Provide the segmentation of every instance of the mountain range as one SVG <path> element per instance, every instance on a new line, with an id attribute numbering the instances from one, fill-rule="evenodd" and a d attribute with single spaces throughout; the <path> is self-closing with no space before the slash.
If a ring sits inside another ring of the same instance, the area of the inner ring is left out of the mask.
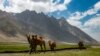
<path id="1" fill-rule="evenodd" d="M 31 11 L 28 10 L 24 11 L 20 13 L 9 13 L 2 11 L 0 11 L 0 42 L 10 42 L 8 41 L 13 42 L 26 42 L 26 37 L 23 35 L 31 33 L 31 34 L 35 33 L 33 34 L 39 34 L 37 35 L 42 36 L 46 38 L 47 39 L 58 40 L 56 41 L 71 43 L 76 43 L 80 41 L 84 41 L 86 43 L 97 43 L 97 41 L 84 32 L 78 28 L 69 24 L 64 17 L 59 18 L 61 19 L 56 19 L 55 17 L 51 16 L 51 17 L 46 15 L 43 13 L 36 13 L 35 11 Z"/>

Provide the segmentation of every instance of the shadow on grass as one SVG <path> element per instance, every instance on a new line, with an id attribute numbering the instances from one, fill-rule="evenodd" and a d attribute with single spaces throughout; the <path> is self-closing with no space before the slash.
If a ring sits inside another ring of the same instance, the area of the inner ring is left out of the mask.
<path id="1" fill-rule="evenodd" d="M 1 53 L 28 53 L 30 51 L 28 50 L 16 51 L 12 51 L 8 50 L 10 51 L 4 51 L 0 52 Z M 73 48 L 68 48 L 56 49 L 54 50 L 56 51 L 69 50 L 76 50 L 80 48 L 75 48 L 77 47 Z M 37 50 L 37 52 L 48 52 L 52 50 L 44 50 L 46 51 Z M 79 50 L 87 49 L 85 48 L 86 47 L 82 48 Z"/>

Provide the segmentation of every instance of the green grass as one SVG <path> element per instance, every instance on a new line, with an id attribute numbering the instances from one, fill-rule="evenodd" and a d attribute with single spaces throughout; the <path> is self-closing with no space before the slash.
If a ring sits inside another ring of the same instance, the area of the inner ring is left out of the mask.
<path id="1" fill-rule="evenodd" d="M 46 52 L 45 54 L 42 52 L 39 54 L 40 53 L 34 54 L 29 55 L 29 53 L 0 53 L 0 56 L 100 56 L 100 48 L 89 48 L 85 50 L 77 50 L 79 49 L 75 50 L 70 50 L 56 51 L 55 53 L 51 52 Z M 7 51 L 16 51 L 29 50 L 29 45 L 24 43 L 0 43 L 0 52 Z M 78 46 L 76 45 L 69 45 L 61 44 L 57 44 L 57 49 L 66 48 L 68 48 L 73 47 L 71 48 L 76 47 Z M 37 49 L 39 50 L 40 49 L 39 45 Z M 46 45 L 47 49 L 49 49 L 48 44 L 47 47 Z M 87 47 L 89 47 L 88 45 Z"/>
<path id="2" fill-rule="evenodd" d="M 90 49 L 82 50 L 70 50 L 58 51 L 54 53 L 52 52 L 47 52 L 45 53 L 41 52 L 43 53 L 31 54 L 31 55 L 27 53 L 13 53 L 7 54 L 9 53 L 4 53 L 0 54 L 0 56 L 100 56 L 100 48 L 88 48 Z"/>
<path id="3" fill-rule="evenodd" d="M 29 50 L 30 48 L 29 49 L 29 44 L 25 43 L 2 43 L 4 42 L 0 43 L 0 52 L 9 51 L 20 51 Z M 77 45 L 71 45 L 61 44 L 57 44 L 57 45 L 56 49 L 69 48 L 73 47 L 77 47 Z M 46 44 L 46 50 L 49 50 L 49 45 Z M 38 45 L 37 50 L 40 50 L 40 46 L 39 47 Z"/>
<path id="4" fill-rule="evenodd" d="M 15 51 L 28 50 L 29 49 L 28 44 L 18 43 L 0 43 L 0 52 L 7 51 Z"/>

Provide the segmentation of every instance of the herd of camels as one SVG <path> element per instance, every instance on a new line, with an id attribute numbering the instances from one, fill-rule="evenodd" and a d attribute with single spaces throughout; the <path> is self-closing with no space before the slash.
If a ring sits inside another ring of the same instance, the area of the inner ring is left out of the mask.
<path id="1" fill-rule="evenodd" d="M 39 45 L 41 47 L 41 51 L 44 51 L 45 53 L 46 47 L 46 43 L 44 39 L 43 38 L 43 37 L 36 35 L 26 35 L 28 41 L 30 45 L 30 55 L 32 52 L 36 53 L 37 46 Z M 48 43 L 51 51 L 54 51 L 56 47 L 56 42 L 54 41 L 49 40 Z"/>
<path id="2" fill-rule="evenodd" d="M 37 53 L 36 51 L 38 44 L 40 46 L 41 50 L 41 51 L 45 52 L 46 50 L 46 43 L 44 39 L 43 38 L 43 37 L 36 35 L 28 35 L 26 34 L 27 39 L 30 45 L 30 49 L 29 53 L 31 54 L 32 52 Z M 48 43 L 49 46 L 51 51 L 55 51 L 56 46 L 56 42 L 54 41 L 49 40 Z M 84 45 L 82 41 L 79 41 L 78 45 L 79 47 L 77 48 L 81 49 L 84 48 Z"/>

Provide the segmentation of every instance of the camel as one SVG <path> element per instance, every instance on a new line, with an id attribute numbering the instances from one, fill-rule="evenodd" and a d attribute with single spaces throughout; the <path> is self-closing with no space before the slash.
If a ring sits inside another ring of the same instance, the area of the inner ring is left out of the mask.
<path id="1" fill-rule="evenodd" d="M 30 55 L 33 50 L 36 54 L 37 45 L 39 45 L 41 49 L 42 52 L 43 50 L 43 46 L 44 48 L 44 53 L 46 49 L 45 42 L 43 39 L 43 37 L 37 37 L 37 35 L 36 35 L 29 36 L 31 35 L 27 36 L 27 39 L 30 45 L 31 50 L 30 48 Z M 31 37 L 32 37 L 32 38 L 31 39 Z"/>
<path id="2" fill-rule="evenodd" d="M 54 42 L 49 40 L 49 42 L 48 40 L 49 46 L 51 51 L 55 51 L 56 46 L 56 42 L 54 40 Z"/>
<path id="3" fill-rule="evenodd" d="M 79 41 L 78 45 L 79 47 L 77 48 L 81 49 L 84 48 L 84 45 L 82 41 Z"/>

